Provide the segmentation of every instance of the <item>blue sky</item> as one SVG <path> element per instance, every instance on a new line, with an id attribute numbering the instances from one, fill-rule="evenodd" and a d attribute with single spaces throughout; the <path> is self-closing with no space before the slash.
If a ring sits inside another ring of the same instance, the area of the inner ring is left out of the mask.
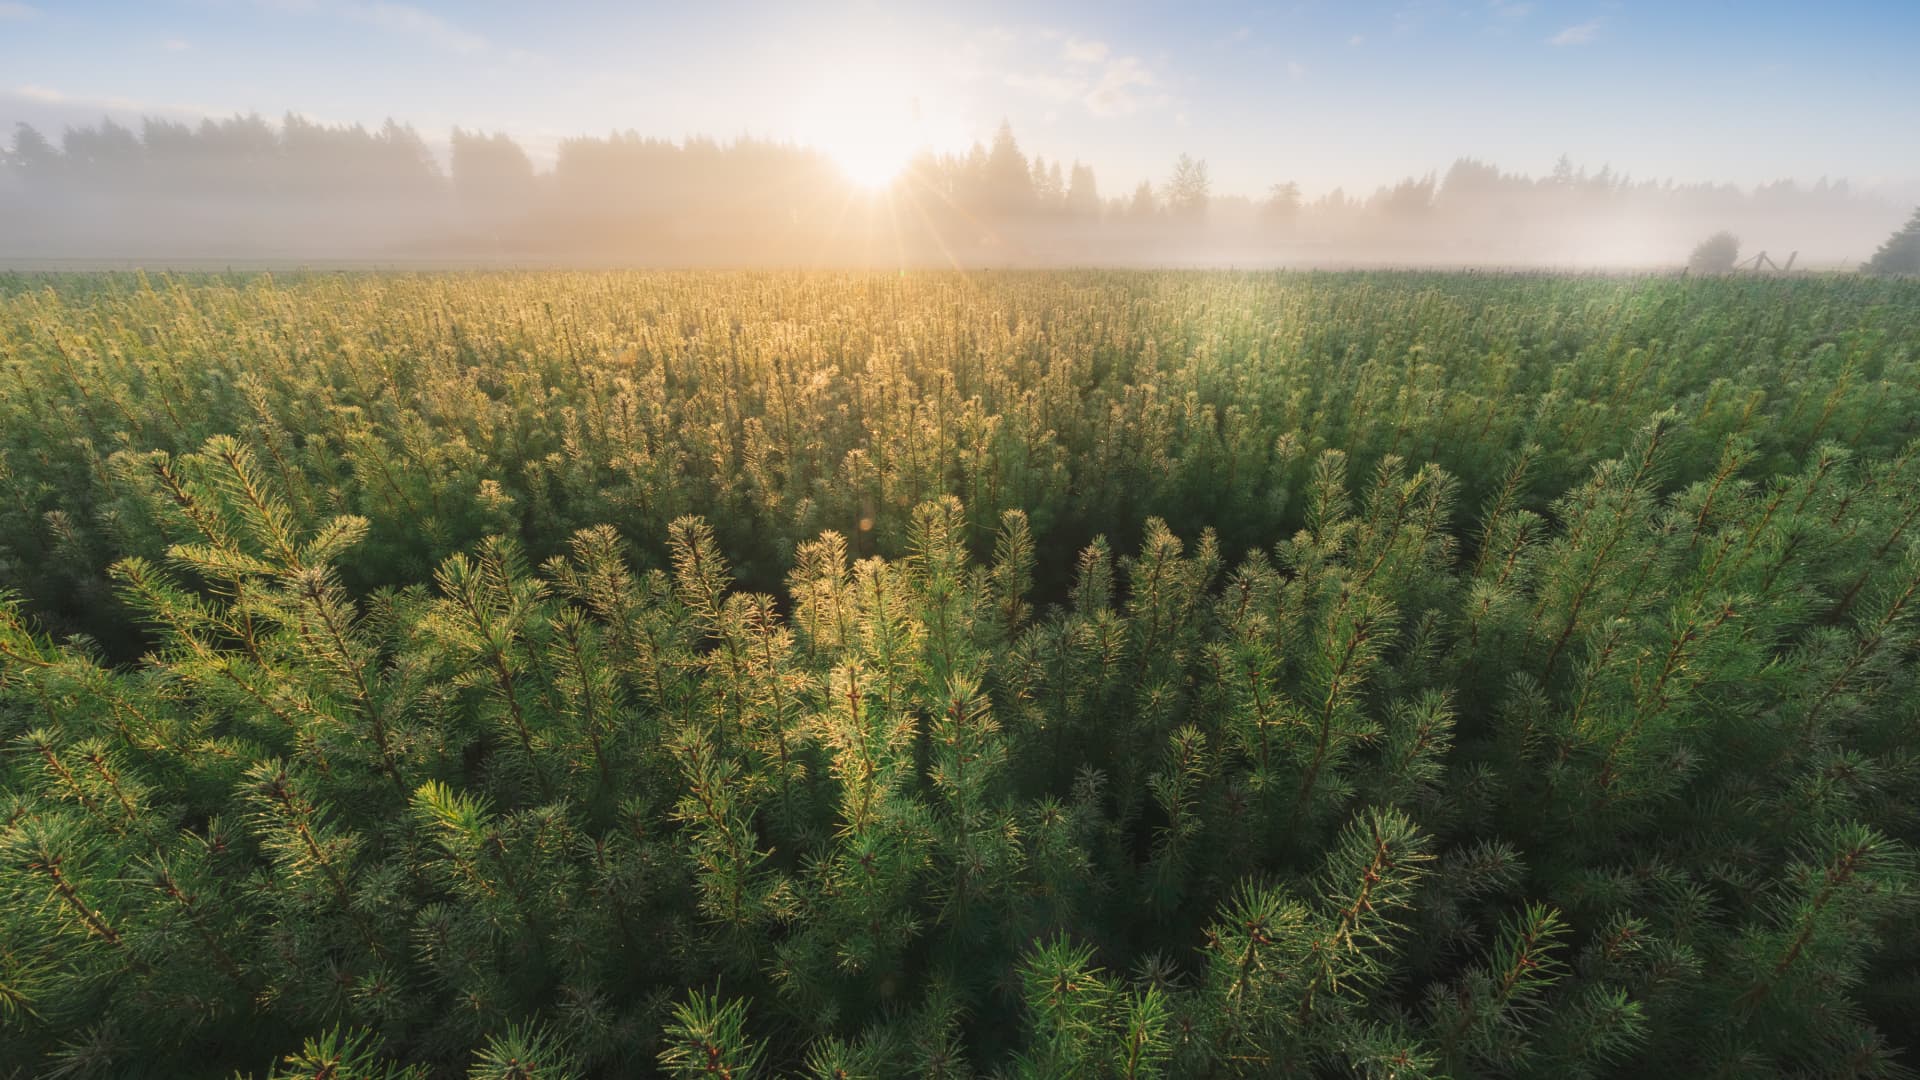
<path id="1" fill-rule="evenodd" d="M 436 142 L 454 125 L 510 132 L 543 159 L 561 136 L 622 128 L 660 136 L 753 134 L 815 142 L 849 161 L 915 144 L 958 150 L 1009 118 L 1027 152 L 1093 163 L 1107 195 L 1164 175 L 1181 151 L 1209 160 L 1217 191 L 1253 194 L 1287 178 L 1318 194 L 1338 185 L 1361 191 L 1471 155 L 1514 171 L 1547 172 L 1558 155 L 1640 177 L 1751 182 L 1829 176 L 1910 191 L 1920 174 L 1920 0 L 1807 3 L 1591 0 L 1400 0 L 1390 3 L 929 3 L 669 4 L 413 0 L 0 0 L 0 124 L 24 119 L 51 130 L 100 117 L 298 112 L 328 122 L 409 121 Z"/>

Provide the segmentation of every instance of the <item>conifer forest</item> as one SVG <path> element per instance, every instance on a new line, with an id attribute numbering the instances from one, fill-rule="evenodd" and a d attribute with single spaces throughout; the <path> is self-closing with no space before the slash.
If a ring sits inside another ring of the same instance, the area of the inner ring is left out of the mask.
<path id="1" fill-rule="evenodd" d="M 1920 1055 L 1920 279 L 1845 275 L 1634 277 L 1406 272 L 542 272 L 0 275 L 0 1077 L 446 1078 L 753 1077 L 1872 1077 L 1913 1075 Z"/>

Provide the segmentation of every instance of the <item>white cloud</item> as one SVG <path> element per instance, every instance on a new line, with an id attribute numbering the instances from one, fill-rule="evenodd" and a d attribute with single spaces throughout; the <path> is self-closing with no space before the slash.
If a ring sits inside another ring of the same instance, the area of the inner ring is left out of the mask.
<path id="1" fill-rule="evenodd" d="M 1349 46 L 1356 47 L 1363 45 L 1366 39 L 1364 35 L 1360 34 L 1354 34 L 1348 40 Z"/>
<path id="2" fill-rule="evenodd" d="M 406 37 L 414 37 L 448 52 L 486 52 L 486 38 L 464 31 L 432 12 L 425 12 L 408 4 L 385 4 L 377 0 L 372 4 L 340 4 L 340 13 L 354 21 Z"/>
<path id="3" fill-rule="evenodd" d="M 1066 75 L 1052 74 L 1008 73 L 1003 80 L 1008 87 L 1050 100 L 1067 101 L 1077 98 L 1085 92 L 1086 86 L 1085 80 Z"/>
<path id="4" fill-rule="evenodd" d="M 1392 18 L 1392 31 L 1397 36 L 1409 36 L 1421 30 L 1430 22 L 1452 14 L 1451 5 L 1445 0 L 1406 0 L 1403 6 L 1394 12 Z"/>
<path id="5" fill-rule="evenodd" d="M 1003 48 L 1016 44 L 1021 36 L 1012 28 L 996 25 L 979 30 L 972 35 L 976 46 L 983 47 Z M 1042 39 L 1050 39 L 1060 36 L 1050 31 L 1041 31 Z"/>
<path id="6" fill-rule="evenodd" d="M 1084 102 L 1089 111 L 1098 116 L 1119 116 L 1128 115 L 1153 102 L 1140 96 L 1135 90 L 1157 86 L 1157 80 L 1143 62 L 1134 57 L 1119 57 L 1107 63 L 1093 86 L 1085 96 Z"/>
<path id="7" fill-rule="evenodd" d="M 1588 44 L 1596 39 L 1602 26 L 1602 20 L 1595 19 L 1568 27 L 1547 39 L 1547 43 L 1554 46 L 1572 46 Z"/>
<path id="8" fill-rule="evenodd" d="M 1506 2 L 1506 0 L 1490 0 L 1488 5 L 1495 17 L 1513 19 L 1523 18 L 1532 12 L 1535 6 L 1533 2 Z"/>
<path id="9" fill-rule="evenodd" d="M 463 29 L 440 16 L 409 4 L 388 2 L 384 0 L 254 0 L 259 6 L 283 12 L 302 15 L 321 14 L 372 27 L 398 36 L 411 37 L 435 48 L 463 54 L 478 54 L 489 50 L 489 42 L 482 36 Z"/>
<path id="10" fill-rule="evenodd" d="M 1107 42 L 1068 36 L 1057 31 L 1042 31 L 1039 38 L 1044 41 L 1063 40 L 1058 56 L 1060 67 L 1037 71 L 1029 70 L 1004 71 L 998 78 L 1008 87 L 1052 103 L 1078 102 L 1092 115 L 1103 117 L 1123 116 L 1169 104 L 1166 95 L 1145 93 L 1161 83 L 1147 63 L 1136 56 L 1117 55 Z"/>
<path id="11" fill-rule="evenodd" d="M 1307 66 L 1297 61 L 1288 61 L 1285 67 L 1289 78 L 1295 82 L 1303 81 L 1308 73 Z"/>
<path id="12" fill-rule="evenodd" d="M 39 13 L 38 9 L 29 4 L 12 0 L 6 0 L 0 3 L 0 20 L 11 21 L 22 21 L 36 17 Z"/>
<path id="13" fill-rule="evenodd" d="M 417 37 L 437 47 L 460 53 L 476 53 L 486 50 L 488 43 L 484 37 L 460 29 L 439 16 L 410 5 L 376 2 L 368 4 L 345 5 L 347 16 L 391 32 Z"/>
<path id="14" fill-rule="evenodd" d="M 1110 50 L 1106 42 L 1069 39 L 1062 50 L 1062 57 L 1069 62 L 1090 64 L 1102 62 L 1108 57 Z"/>
<path id="15" fill-rule="evenodd" d="M 170 52 L 181 52 L 190 49 L 190 43 L 183 38 L 169 38 L 161 41 L 161 49 Z"/>
<path id="16" fill-rule="evenodd" d="M 235 114 L 237 109 L 145 100 L 111 95 L 106 96 L 73 94 L 40 84 L 21 84 L 8 89 L 0 89 L 0 100 L 8 98 L 30 102 L 37 106 L 55 106 L 66 109 L 94 111 L 95 115 L 88 122 L 98 119 L 98 113 L 112 113 L 125 122 L 144 116 L 204 117 Z"/>

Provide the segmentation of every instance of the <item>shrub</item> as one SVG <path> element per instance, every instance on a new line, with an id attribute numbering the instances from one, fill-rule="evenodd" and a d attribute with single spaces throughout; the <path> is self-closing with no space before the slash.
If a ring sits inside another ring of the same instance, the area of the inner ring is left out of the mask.
<path id="1" fill-rule="evenodd" d="M 1731 271 L 1739 258 L 1740 242 L 1731 232 L 1721 231 L 1700 242 L 1693 250 L 1688 261 L 1688 267 L 1691 272 L 1701 274 L 1723 274 Z"/>

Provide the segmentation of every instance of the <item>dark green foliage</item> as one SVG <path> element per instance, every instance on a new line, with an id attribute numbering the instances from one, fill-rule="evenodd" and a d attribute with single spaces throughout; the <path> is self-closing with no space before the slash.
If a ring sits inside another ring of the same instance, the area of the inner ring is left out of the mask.
<path id="1" fill-rule="evenodd" d="M 0 537 L 0 1076 L 1363 1076 L 1902 1075 L 1911 1065 L 1920 898 L 1920 444 L 1919 293 L 1904 281 L 1676 282 L 1090 275 L 1022 278 L 634 277 L 318 278 L 287 285 L 103 280 L 8 299 Z"/>
<path id="2" fill-rule="evenodd" d="M 1905 226 L 1890 237 L 1861 268 L 1862 273 L 1889 275 L 1920 275 L 1920 209 L 1917 209 L 1914 216 Z"/>
<path id="3" fill-rule="evenodd" d="M 1688 269 L 1694 273 L 1711 274 L 1723 274 L 1732 270 L 1738 259 L 1740 250 L 1740 240 L 1730 232 L 1720 231 L 1697 244 L 1688 258 Z"/>

